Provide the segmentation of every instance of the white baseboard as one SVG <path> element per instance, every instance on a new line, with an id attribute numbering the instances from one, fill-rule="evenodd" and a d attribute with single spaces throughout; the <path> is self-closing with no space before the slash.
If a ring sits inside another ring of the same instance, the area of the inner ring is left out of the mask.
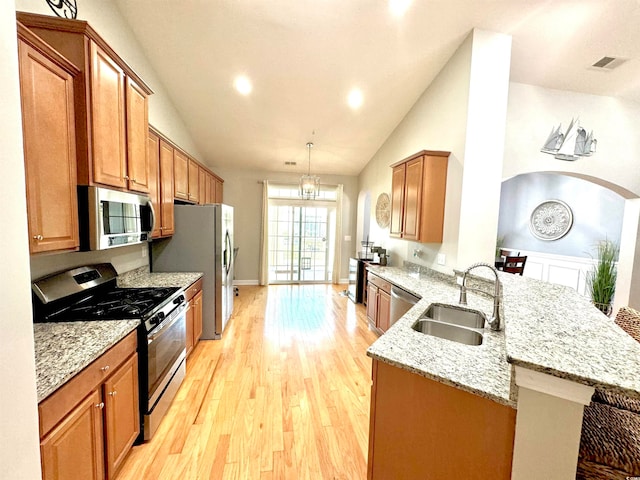
<path id="1" fill-rule="evenodd" d="M 233 285 L 239 286 L 244 285 L 251 286 L 255 286 L 259 285 L 259 281 L 257 279 L 253 280 L 235 280 L 233 281 Z"/>

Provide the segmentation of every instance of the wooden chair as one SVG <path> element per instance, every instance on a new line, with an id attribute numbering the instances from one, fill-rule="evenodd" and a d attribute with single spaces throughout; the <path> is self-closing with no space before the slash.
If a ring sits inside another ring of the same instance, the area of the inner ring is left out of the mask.
<path id="1" fill-rule="evenodd" d="M 522 276 L 526 264 L 527 256 L 506 256 L 502 270 L 509 273 L 518 274 Z"/>
<path id="2" fill-rule="evenodd" d="M 640 400 L 615 393 L 596 389 L 591 404 L 585 407 L 583 421 L 576 480 L 600 479 L 607 480 L 622 480 L 640 476 Z M 615 322 L 639 343 L 640 341 L 640 313 L 628 307 L 622 307 L 616 316 Z"/>
<path id="3" fill-rule="evenodd" d="M 500 256 L 502 257 L 515 256 L 519 256 L 520 254 L 520 252 L 519 251 L 504 249 L 500 249 Z"/>

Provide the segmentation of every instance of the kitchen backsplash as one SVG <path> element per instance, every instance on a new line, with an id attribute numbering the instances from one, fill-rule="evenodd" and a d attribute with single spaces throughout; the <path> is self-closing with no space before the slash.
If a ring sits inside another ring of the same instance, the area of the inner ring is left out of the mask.
<path id="1" fill-rule="evenodd" d="M 30 262 L 31 268 L 31 279 L 34 280 L 49 274 L 83 265 L 108 262 L 112 263 L 119 275 L 120 274 L 144 266 L 148 266 L 148 244 L 142 244 L 120 247 L 107 250 L 84 252 L 60 253 L 47 255 L 31 256 Z"/>

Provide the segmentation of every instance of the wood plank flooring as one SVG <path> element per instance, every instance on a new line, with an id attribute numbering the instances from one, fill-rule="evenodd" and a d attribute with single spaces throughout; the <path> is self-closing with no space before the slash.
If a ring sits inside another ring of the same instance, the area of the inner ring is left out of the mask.
<path id="1" fill-rule="evenodd" d="M 364 352 L 377 337 L 367 326 L 365 309 L 339 294 L 345 286 L 317 285 L 292 286 L 280 285 L 265 287 L 241 287 L 240 296 L 235 297 L 234 313 L 221 341 L 201 341 L 188 359 L 186 378 L 161 426 L 151 441 L 133 448 L 116 480 L 193 479 L 240 479 L 244 480 L 319 479 L 365 480 L 366 475 L 371 377 L 371 360 Z"/>

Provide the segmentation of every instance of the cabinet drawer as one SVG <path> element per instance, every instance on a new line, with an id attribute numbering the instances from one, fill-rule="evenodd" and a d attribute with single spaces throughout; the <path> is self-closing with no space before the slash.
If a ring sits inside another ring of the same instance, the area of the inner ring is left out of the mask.
<path id="1" fill-rule="evenodd" d="M 134 330 L 123 339 L 98 358 L 38 405 L 40 434 L 41 438 L 45 435 L 59 422 L 78 404 L 79 400 L 83 399 L 119 367 L 131 354 L 135 353 L 137 344 L 137 332 Z"/>
<path id="2" fill-rule="evenodd" d="M 370 272 L 368 274 L 368 282 L 369 282 L 375 285 L 379 288 L 385 291 L 386 291 L 386 293 L 390 294 L 391 288 L 391 283 L 374 274 Z"/>
<path id="3" fill-rule="evenodd" d="M 197 281 L 190 285 L 188 289 L 186 290 L 185 295 L 187 302 L 189 302 L 198 292 L 202 290 L 202 287 L 203 279 L 201 278 L 197 280 Z"/>

